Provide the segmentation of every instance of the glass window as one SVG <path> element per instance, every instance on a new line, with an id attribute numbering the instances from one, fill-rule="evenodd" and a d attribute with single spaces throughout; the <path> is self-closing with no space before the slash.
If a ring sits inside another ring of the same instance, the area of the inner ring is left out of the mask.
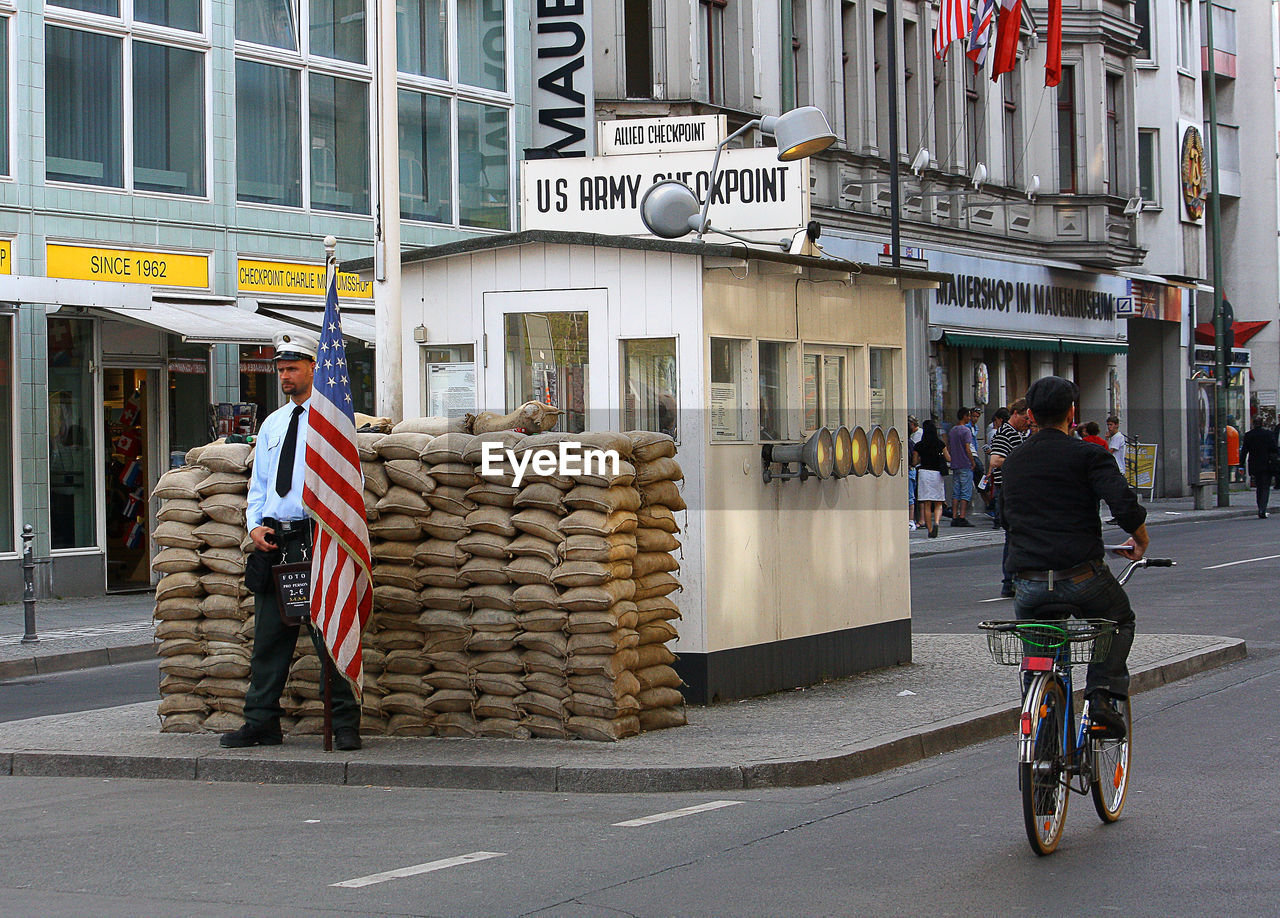
<path id="1" fill-rule="evenodd" d="M 300 75 L 298 71 L 242 60 L 236 60 L 236 116 L 237 196 L 238 200 L 295 207 L 301 207 L 300 92 Z M 274 152 L 270 156 L 262 155 L 267 150 Z"/>
<path id="2" fill-rule="evenodd" d="M 56 549 L 90 547 L 96 545 L 95 520 L 94 418 L 96 413 L 93 376 L 90 369 L 93 355 L 91 321 L 51 317 L 47 321 L 48 410 L 50 465 L 50 508 L 51 548 Z"/>
<path id="3" fill-rule="evenodd" d="M 700 0 L 700 14 L 699 25 L 708 102 L 715 104 L 725 104 L 725 56 L 724 9 L 728 0 Z M 807 91 L 807 78 L 802 77 L 800 61 L 802 57 L 799 50 L 795 53 L 797 76 L 797 105 L 804 105 Z M 793 31 L 799 37 L 804 31 L 804 2 L 793 2 Z M 800 88 L 802 79 L 804 79 L 804 94 Z"/>
<path id="4" fill-rule="evenodd" d="M 1178 68 L 1188 71 L 1192 71 L 1195 63 L 1195 56 L 1193 8 L 1190 0 L 1178 0 Z"/>
<path id="5" fill-rule="evenodd" d="M 202 53 L 140 42 L 133 44 L 134 100 L 134 187 L 143 190 L 199 195 L 205 194 L 204 138 L 204 57 Z"/>
<path id="6" fill-rule="evenodd" d="M 513 313 L 505 315 L 505 349 L 506 410 L 511 411 L 527 401 L 534 400 L 563 409 L 555 429 L 565 432 L 582 432 L 585 428 L 588 404 L 589 355 L 588 312 L 549 312 L 545 313 Z"/>
<path id="7" fill-rule="evenodd" d="M 1122 195 L 1121 178 L 1122 174 L 1121 163 L 1123 148 L 1120 136 L 1120 86 L 1121 78 L 1117 75 L 1107 75 L 1105 83 L 1107 175 L 1107 192 L 1112 195 Z"/>
<path id="8" fill-rule="evenodd" d="M 508 109 L 477 103 L 458 101 L 460 221 L 464 225 L 492 229 L 509 229 L 510 223 Z"/>
<path id="9" fill-rule="evenodd" d="M 964 75 L 965 97 L 965 126 L 967 167 L 971 173 L 978 162 L 982 161 L 984 156 L 986 102 L 985 98 L 986 88 L 983 75 L 973 73 L 973 68 L 965 66 L 961 68 Z"/>
<path id="10" fill-rule="evenodd" d="M 169 396 L 169 446 L 168 467 L 178 467 L 184 464 L 186 451 L 209 442 L 209 408 L 211 404 L 210 375 L 210 349 L 206 346 L 182 342 L 178 336 L 169 334 L 167 367 Z"/>
<path id="11" fill-rule="evenodd" d="M 448 79 L 447 38 L 447 0 L 400 0 L 397 4 L 397 45 L 398 69 L 402 72 L 440 79 Z"/>
<path id="12" fill-rule="evenodd" d="M 790 435 L 790 427 L 787 416 L 789 407 L 788 364 L 790 345 L 776 342 L 759 342 L 759 436 L 761 440 L 770 441 L 786 440 Z"/>
<path id="13" fill-rule="evenodd" d="M 1157 179 L 1158 171 L 1158 131 L 1143 129 L 1138 132 L 1138 148 L 1139 192 L 1143 200 L 1155 204 L 1159 204 Z"/>
<path id="14" fill-rule="evenodd" d="M 1151 10 L 1151 0 L 1135 0 L 1133 8 L 1134 20 L 1140 30 L 1136 42 L 1140 48 L 1139 59 L 1148 60 L 1152 59 Z"/>
<path id="15" fill-rule="evenodd" d="M 202 31 L 200 0 L 134 0 L 134 18 L 139 21 L 194 32 Z"/>
<path id="16" fill-rule="evenodd" d="M 804 431 L 812 431 L 824 426 L 834 429 L 846 423 L 845 397 L 846 357 L 838 354 L 808 352 L 804 355 L 803 401 Z"/>
<path id="17" fill-rule="evenodd" d="M 367 59 L 366 26 L 366 12 L 364 0 L 310 0 L 310 53 L 334 59 L 364 64 Z"/>
<path id="18" fill-rule="evenodd" d="M 742 379 L 742 359 L 743 343 L 733 339 L 710 338 L 711 361 L 710 402 L 711 440 L 734 441 L 743 440 L 742 419 L 743 384 Z"/>
<path id="19" fill-rule="evenodd" d="M 888 428 L 894 425 L 894 413 L 897 408 L 895 385 L 895 350 L 881 348 L 870 348 L 870 425 Z"/>
<path id="20" fill-rule="evenodd" d="M 274 348 L 267 346 L 240 346 L 239 351 L 239 368 L 240 400 L 257 405 L 257 425 L 281 405 L 281 395 L 274 362 Z"/>
<path id="21" fill-rule="evenodd" d="M 506 90 L 505 0 L 457 0 L 458 81 L 472 86 L 501 91 Z"/>
<path id="22" fill-rule="evenodd" d="M 9 150 L 9 79 L 8 26 L 11 18 L 0 16 L 0 175 L 10 175 Z"/>
<path id="23" fill-rule="evenodd" d="M 14 426 L 13 406 L 14 402 L 13 355 L 14 357 L 12 319 L 0 315 L 0 431 L 3 435 L 0 439 L 0 552 L 9 552 L 15 550 L 14 536 L 16 523 L 15 519 L 13 463 L 13 446 L 17 441 L 17 432 Z"/>
<path id="24" fill-rule="evenodd" d="M 401 215 L 403 219 L 452 224 L 451 123 L 450 106 L 448 98 L 404 90 L 399 90 L 400 174 Z"/>
<path id="25" fill-rule="evenodd" d="M 113 17 L 119 17 L 119 0 L 51 0 L 51 5 L 67 9 Z"/>
<path id="26" fill-rule="evenodd" d="M 293 51 L 299 51 L 297 33 L 297 14 L 292 0 L 235 0 L 236 39 Z"/>
<path id="27" fill-rule="evenodd" d="M 477 384 L 474 344 L 457 345 L 433 345 L 420 348 L 420 354 L 425 391 L 426 415 L 434 417 L 458 417 L 477 411 Z"/>
<path id="28" fill-rule="evenodd" d="M 652 71 L 653 35 L 651 4 L 650 0 L 624 0 L 624 22 L 623 26 L 624 42 L 625 91 L 628 98 L 649 98 L 653 91 Z"/>
<path id="29" fill-rule="evenodd" d="M 310 122 L 311 204 L 317 209 L 366 214 L 370 213 L 369 189 L 370 185 L 368 92 L 370 84 L 312 73 L 310 77 Z"/>
<path id="30" fill-rule="evenodd" d="M 346 341 L 346 350 L 353 411 L 374 416 L 376 395 L 374 382 L 375 376 L 375 349 L 360 340 L 348 337 Z"/>
<path id="31" fill-rule="evenodd" d="M 1063 65 L 1062 78 L 1057 88 L 1057 136 L 1058 184 L 1060 193 L 1073 193 L 1077 191 L 1076 178 L 1077 170 L 1075 108 L 1075 67 Z"/>
<path id="32" fill-rule="evenodd" d="M 675 338 L 622 340 L 623 413 L 623 430 L 648 430 L 677 436 L 678 408 L 678 385 Z"/>
<path id="33" fill-rule="evenodd" d="M 1021 166 L 1022 153 L 1021 120 L 1019 112 L 1019 102 L 1020 90 L 1019 71 L 1016 69 L 1002 76 L 1003 92 L 1003 125 L 1006 185 L 1017 187 L 1020 183 L 1019 171 Z"/>
<path id="34" fill-rule="evenodd" d="M 46 28 L 46 175 L 49 180 L 117 187 L 123 187 L 123 130 L 122 41 L 117 38 L 50 26 Z"/>

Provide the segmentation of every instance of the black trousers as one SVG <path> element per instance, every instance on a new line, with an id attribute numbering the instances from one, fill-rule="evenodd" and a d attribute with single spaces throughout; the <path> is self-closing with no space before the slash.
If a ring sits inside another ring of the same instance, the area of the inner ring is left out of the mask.
<path id="1" fill-rule="evenodd" d="M 1272 480 L 1272 475 L 1269 473 L 1255 476 L 1256 494 L 1257 509 L 1260 513 L 1266 511 L 1269 502 Z"/>
<path id="2" fill-rule="evenodd" d="M 274 584 L 267 592 L 255 594 L 255 630 L 249 689 L 245 697 L 244 715 L 247 724 L 254 727 L 276 726 L 284 712 L 279 703 L 293 657 L 299 634 L 299 626 L 286 626 L 280 618 Z M 332 723 L 335 730 L 345 727 L 359 728 L 361 710 L 347 682 L 334 667 L 318 631 L 309 628 L 314 646 L 323 664 L 331 669 L 331 693 Z M 282 543 L 283 560 L 279 563 L 294 563 L 309 557 L 310 537 Z"/>

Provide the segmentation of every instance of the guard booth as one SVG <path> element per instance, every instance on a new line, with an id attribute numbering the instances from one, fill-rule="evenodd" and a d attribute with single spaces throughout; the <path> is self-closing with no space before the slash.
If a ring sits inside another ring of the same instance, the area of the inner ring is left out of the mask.
<path id="1" fill-rule="evenodd" d="M 766 693 L 911 660 L 906 468 L 901 449 L 906 423 L 904 290 L 936 286 L 937 275 L 755 248 L 536 230 L 479 238 L 413 251 L 402 258 L 404 408 L 406 417 L 477 410 L 508 411 L 533 398 L 563 408 L 559 429 L 569 431 L 651 429 L 677 438 L 687 512 L 679 513 L 683 591 L 673 595 L 682 612 L 676 651 L 688 701 L 700 703 Z M 765 461 L 809 440 L 822 427 L 853 431 L 853 473 L 843 478 L 799 477 L 800 464 Z M 356 262 L 343 268 L 369 273 L 371 262 Z"/>

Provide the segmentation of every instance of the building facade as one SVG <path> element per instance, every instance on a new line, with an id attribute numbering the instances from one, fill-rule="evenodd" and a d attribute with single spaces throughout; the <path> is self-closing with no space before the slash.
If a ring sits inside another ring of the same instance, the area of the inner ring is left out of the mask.
<path id="1" fill-rule="evenodd" d="M 375 4 L 362 0 L 177 0 L 67 0 L 34 9 L 0 0 L 0 489 L 13 497 L 0 503 L 0 602 L 21 597 L 18 557 L 22 525 L 34 527 L 44 595 L 72 595 L 148 587 L 154 510 L 147 497 L 156 478 L 189 447 L 208 440 L 211 426 L 248 430 L 278 403 L 268 341 L 278 328 L 315 327 L 323 301 L 322 237 L 333 234 L 344 257 L 372 254 L 376 228 Z M 529 64 L 528 3 L 523 0 L 412 0 L 397 5 L 400 192 L 403 244 L 420 245 L 513 229 L 515 162 L 528 137 Z M 373 325 L 370 286 L 342 277 L 359 409 L 373 413 Z"/>

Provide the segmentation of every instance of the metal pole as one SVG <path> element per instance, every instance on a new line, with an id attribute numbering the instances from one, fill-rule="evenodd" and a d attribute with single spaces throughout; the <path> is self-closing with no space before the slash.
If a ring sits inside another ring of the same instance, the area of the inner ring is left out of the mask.
<path id="1" fill-rule="evenodd" d="M 1210 196 L 1214 299 L 1215 385 L 1215 442 L 1217 501 L 1218 506 L 1225 507 L 1230 505 L 1226 442 L 1227 386 L 1229 381 L 1227 372 L 1226 335 L 1223 308 L 1223 280 L 1219 183 L 1218 133 L 1215 54 L 1213 28 L 1213 9 L 1211 0 L 1204 2 L 1208 64 L 1209 140 L 1211 171 L 1210 175 L 1211 191 Z"/>
<path id="2" fill-rule="evenodd" d="M 387 0 L 374 4 L 377 35 L 375 66 L 377 181 L 374 298 L 376 321 L 376 363 L 377 413 L 397 421 L 404 417 L 403 360 L 403 324 L 402 320 L 398 108 L 398 67 L 395 4 Z"/>
<path id="3" fill-rule="evenodd" d="M 895 268 L 901 266 L 900 210 L 898 109 L 897 16 L 897 0 L 887 0 L 886 9 L 888 34 L 887 63 L 888 111 L 889 124 L 890 206 L 891 263 Z"/>
<path id="4" fill-rule="evenodd" d="M 34 580 L 34 571 L 36 566 L 33 554 L 34 531 L 32 525 L 24 525 L 21 537 L 23 541 L 22 565 L 24 585 L 24 633 L 21 643 L 34 643 L 40 641 L 36 632 L 36 602 Z"/>

